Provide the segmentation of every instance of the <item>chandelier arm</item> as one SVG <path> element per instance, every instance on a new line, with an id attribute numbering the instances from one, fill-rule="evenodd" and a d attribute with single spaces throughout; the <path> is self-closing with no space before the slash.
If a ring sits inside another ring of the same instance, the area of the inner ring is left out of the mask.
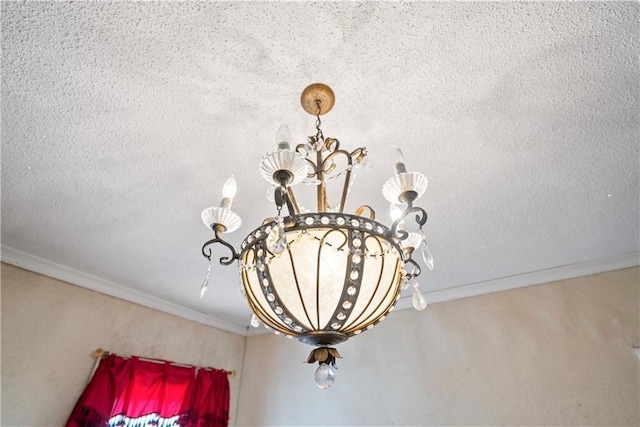
<path id="1" fill-rule="evenodd" d="M 362 205 L 356 209 L 355 214 L 359 216 L 363 216 L 364 217 L 366 212 L 368 211 L 368 218 L 373 221 L 375 221 L 375 212 L 373 208 L 371 206 L 367 205 Z"/>
<path id="2" fill-rule="evenodd" d="M 409 257 L 409 258 L 405 260 L 405 264 L 411 264 L 414 268 L 414 269 L 411 273 L 407 273 L 407 275 L 408 279 L 412 279 L 418 277 L 421 273 L 421 268 L 417 262 L 411 257 Z"/>
<path id="3" fill-rule="evenodd" d="M 326 166 L 326 168 L 324 168 L 325 165 L 323 164 L 323 173 L 327 175 L 329 175 L 333 173 L 337 166 L 335 163 L 335 162 Z M 332 175 L 331 177 L 330 175 L 328 179 L 332 179 Z"/>
<path id="4" fill-rule="evenodd" d="M 378 278 L 376 282 L 377 284 L 368 301 L 364 308 L 360 311 L 360 315 L 350 322 L 348 326 L 344 328 L 344 330 L 353 329 L 353 325 L 357 323 L 363 316 L 371 305 L 380 286 L 380 282 L 384 271 L 384 267 L 385 261 L 383 256 L 382 265 L 379 272 Z M 382 246 L 376 236 L 370 235 L 363 239 L 363 247 L 367 248 L 366 241 L 373 238 L 378 245 L 381 253 L 383 249 Z M 363 271 L 366 258 L 366 253 L 363 257 Z M 363 323 L 364 322 L 359 322 L 358 326 Z"/>
<path id="5" fill-rule="evenodd" d="M 418 213 L 415 217 L 416 222 L 420 228 L 426 223 L 428 216 L 425 210 L 419 207 L 413 207 L 411 203 L 408 203 L 408 206 L 394 222 L 391 228 L 390 234 L 392 238 L 400 240 L 404 240 L 408 237 L 408 233 L 404 230 L 398 229 L 398 228 L 404 221 L 409 214 L 414 213 Z"/>
<path id="6" fill-rule="evenodd" d="M 290 185 L 287 190 L 288 194 L 288 197 L 291 203 L 294 210 L 295 215 L 299 215 L 300 213 L 299 205 L 298 204 L 292 187 Z"/>
<path id="7" fill-rule="evenodd" d="M 351 173 L 352 175 L 351 169 L 348 169 L 345 178 L 342 193 L 342 195 L 339 207 L 339 213 L 344 213 L 347 195 L 349 191 L 350 182 L 351 178 Z M 350 166 L 351 164 L 351 158 L 350 160 Z"/>
<path id="8" fill-rule="evenodd" d="M 333 160 L 333 158 L 339 155 L 346 156 L 348 165 L 352 165 L 353 161 L 351 155 L 352 154 L 345 150 L 336 150 L 327 155 L 327 157 L 323 159 L 321 164 L 319 168 L 325 173 L 329 173 L 333 171 L 336 167 L 335 163 Z M 329 160 L 334 163 L 328 164 Z"/>
<path id="9" fill-rule="evenodd" d="M 311 168 L 313 172 L 314 173 L 307 173 L 307 178 L 310 178 L 317 177 L 318 173 L 318 168 L 316 164 L 311 160 L 307 158 L 305 158 L 305 160 L 309 165 Z"/>
<path id="10" fill-rule="evenodd" d="M 211 248 L 209 246 L 217 243 L 221 244 L 230 250 L 231 254 L 231 257 L 221 257 L 219 260 L 220 264 L 225 265 L 230 265 L 237 259 L 239 259 L 239 255 L 236 251 L 234 247 L 223 239 L 219 237 L 219 234 L 217 230 L 214 230 L 215 236 L 214 238 L 208 241 L 203 245 L 202 250 L 203 256 L 209 260 L 211 260 L 212 252 Z"/>
<path id="11" fill-rule="evenodd" d="M 293 257 L 291 255 L 290 251 L 287 251 L 289 258 L 297 291 L 298 293 L 305 316 L 309 322 L 308 327 L 303 328 L 308 331 L 313 325 L 303 298 L 302 293 L 299 282 L 295 265 L 293 261 Z M 302 327 L 301 321 L 299 322 L 301 327 Z"/>
<path id="12" fill-rule="evenodd" d="M 331 152 L 338 151 L 340 146 L 340 144 L 339 140 L 335 138 L 327 137 L 324 141 L 323 147 L 323 151 L 327 151 Z"/>
<path id="13" fill-rule="evenodd" d="M 348 329 L 344 329 L 347 334 L 353 330 L 360 329 L 364 323 L 371 319 L 371 315 L 359 323 L 354 326 L 359 318 L 355 320 L 350 324 Z M 380 301 L 376 307 L 372 312 L 372 315 L 375 314 L 386 300 L 390 291 L 391 293 L 392 286 L 389 286 L 383 297 Z M 372 325 L 379 319 L 387 313 L 382 313 L 372 322 L 368 323 Z M 378 285 L 371 298 L 369 304 L 373 301 L 373 299 L 379 288 L 379 280 Z M 398 264 L 396 264 L 396 271 L 394 274 L 394 278 L 397 274 L 398 270 Z M 361 317 L 366 312 L 366 309 L 362 311 Z M 385 269 L 381 267 L 381 272 Z M 384 267 L 384 258 L 383 260 L 383 267 Z"/>
<path id="14" fill-rule="evenodd" d="M 316 154 L 316 166 L 315 170 L 316 176 L 319 182 L 317 189 L 317 206 L 318 212 L 325 212 L 325 203 L 326 185 L 324 181 L 324 177 L 322 169 L 320 166 L 322 165 L 322 156 L 321 152 L 317 151 Z"/>
<path id="15" fill-rule="evenodd" d="M 393 226 L 392 224 L 390 235 L 391 237 L 400 241 L 405 240 L 409 235 L 409 233 L 404 230 L 396 228 L 400 225 L 401 221 L 402 223 L 402 218 L 398 220 L 394 221 Z"/>
<path id="16" fill-rule="evenodd" d="M 366 147 L 360 147 L 351 152 L 350 155 L 354 162 L 360 162 L 367 156 Z"/>
<path id="17" fill-rule="evenodd" d="M 336 150 L 332 152 L 323 160 L 318 169 L 325 173 L 329 173 L 335 169 L 336 165 L 333 161 L 333 158 L 339 155 L 343 155 L 347 160 L 347 166 L 345 179 L 343 189 L 342 195 L 339 207 L 339 212 L 344 214 L 344 209 L 345 205 L 351 177 L 351 172 L 353 165 L 353 160 L 350 152 L 343 150 L 336 149 Z M 335 141 L 336 147 L 339 147 L 339 142 L 336 138 L 331 140 Z M 330 167 L 326 164 L 331 161 Z"/>
<path id="18" fill-rule="evenodd" d="M 293 217 L 299 213 L 299 211 L 296 204 L 295 208 L 291 198 L 288 190 L 285 190 L 285 200 L 289 214 L 289 216 Z"/>

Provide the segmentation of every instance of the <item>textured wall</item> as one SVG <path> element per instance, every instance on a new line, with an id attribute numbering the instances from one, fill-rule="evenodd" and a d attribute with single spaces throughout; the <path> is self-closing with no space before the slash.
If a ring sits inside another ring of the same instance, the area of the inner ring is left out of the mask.
<path id="1" fill-rule="evenodd" d="M 338 347 L 345 359 L 339 362 L 336 383 L 328 390 L 320 390 L 313 384 L 314 367 L 301 364 L 311 348 L 273 335 L 248 337 L 237 425 L 640 425 L 640 402 L 639 361 L 631 347 L 639 345 L 639 307 L 640 269 L 634 268 L 429 306 L 423 314 L 410 310 L 393 313 L 382 325 Z"/>
<path id="2" fill-rule="evenodd" d="M 237 402 L 245 338 L 110 297 L 2 263 L 2 426 L 50 426 L 63 425 L 87 382 L 95 362 L 91 354 L 97 348 L 101 347 L 122 355 L 133 354 L 237 371 L 238 375 L 230 378 L 232 423 Z"/>

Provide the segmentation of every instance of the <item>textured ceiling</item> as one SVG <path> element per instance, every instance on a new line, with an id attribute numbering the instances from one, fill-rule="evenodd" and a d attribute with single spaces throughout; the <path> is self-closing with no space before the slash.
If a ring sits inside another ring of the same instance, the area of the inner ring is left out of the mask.
<path id="1" fill-rule="evenodd" d="M 199 248 L 211 235 L 200 222 L 200 211 L 219 202 L 222 183 L 233 172 L 240 185 L 234 208 L 245 220 L 241 229 L 229 237 L 235 245 L 274 210 L 265 197 L 267 186 L 257 170 L 261 156 L 274 147 L 277 128 L 288 123 L 296 143 L 314 133 L 314 119 L 299 107 L 299 94 L 306 85 L 317 81 L 329 84 L 336 93 L 336 107 L 323 120 L 324 135 L 336 137 L 348 148 L 367 146 L 374 169 L 358 174 L 347 210 L 367 202 L 376 208 L 379 220 L 388 223 L 388 209 L 379 189 L 391 173 L 390 144 L 403 147 L 409 168 L 426 173 L 430 186 L 420 204 L 430 213 L 426 233 L 436 260 L 436 269 L 421 276 L 422 290 L 430 292 L 639 251 L 639 3 L 381 3 L 55 2 L 2 2 L 2 245 L 245 326 L 250 313 L 238 289 L 237 268 L 215 266 L 214 283 L 203 300 L 198 295 L 207 264 Z"/>

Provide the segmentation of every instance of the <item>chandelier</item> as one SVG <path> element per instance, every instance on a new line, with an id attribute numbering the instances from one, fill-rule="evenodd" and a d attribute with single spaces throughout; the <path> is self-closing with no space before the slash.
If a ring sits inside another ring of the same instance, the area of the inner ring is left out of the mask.
<path id="1" fill-rule="evenodd" d="M 389 226 L 376 222 L 374 210 L 369 206 L 361 206 L 352 213 L 345 213 L 345 204 L 356 170 L 366 165 L 367 150 L 363 147 L 350 152 L 342 149 L 338 139 L 323 136 L 320 117 L 331 110 L 335 101 L 333 91 L 325 84 L 312 84 L 302 92 L 301 101 L 303 109 L 316 117 L 315 134 L 304 144 L 293 146 L 288 128 L 282 125 L 277 134 L 277 149 L 266 154 L 260 162 L 260 174 L 272 187 L 275 216 L 267 218 L 242 241 L 239 252 L 220 236 L 239 229 L 242 219 L 230 209 L 238 187 L 233 176 L 225 182 L 221 205 L 205 209 L 201 216 L 204 223 L 215 235 L 202 246 L 202 253 L 210 262 L 201 290 L 201 298 L 207 290 L 211 269 L 212 245 L 219 244 L 227 248 L 231 255 L 218 259 L 223 266 L 238 262 L 241 279 L 241 290 L 253 312 L 250 325 L 257 327 L 262 323 L 277 335 L 293 338 L 316 347 L 307 358 L 308 363 L 319 362 L 315 375 L 316 384 L 323 389 L 328 387 L 335 381 L 335 361 L 341 356 L 333 346 L 363 333 L 384 320 L 400 298 L 401 290 L 413 286 L 413 307 L 422 311 L 427 304 L 416 280 L 422 270 L 413 257 L 419 247 L 428 268 L 433 269 L 433 258 L 426 243 L 423 228 L 427 220 L 426 211 L 413 205 L 424 193 L 427 187 L 427 179 L 422 173 L 407 171 L 400 148 L 394 147 L 394 175 L 382 186 L 382 194 L 390 204 L 393 223 Z M 308 213 L 298 205 L 295 192 L 303 183 L 315 188 L 317 211 Z M 342 178 L 339 202 L 332 208 L 329 201 L 328 182 Z M 411 215 L 416 222 L 410 228 L 407 222 Z"/>

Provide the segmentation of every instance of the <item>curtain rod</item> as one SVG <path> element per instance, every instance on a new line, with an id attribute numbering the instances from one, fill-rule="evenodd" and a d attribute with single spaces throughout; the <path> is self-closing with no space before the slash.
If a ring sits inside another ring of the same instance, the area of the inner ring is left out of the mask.
<path id="1" fill-rule="evenodd" d="M 183 364 L 157 359 L 142 357 L 138 357 L 139 361 L 140 360 L 156 363 L 163 363 L 167 362 L 175 366 L 191 368 L 191 367 L 202 368 L 197 366 L 188 364 Z M 99 348 L 93 352 L 93 356 L 98 359 L 100 359 L 108 356 L 113 353 L 108 351 L 101 348 Z M 235 376 L 236 372 L 235 370 L 222 370 L 227 373 L 227 375 L 232 377 Z"/>

